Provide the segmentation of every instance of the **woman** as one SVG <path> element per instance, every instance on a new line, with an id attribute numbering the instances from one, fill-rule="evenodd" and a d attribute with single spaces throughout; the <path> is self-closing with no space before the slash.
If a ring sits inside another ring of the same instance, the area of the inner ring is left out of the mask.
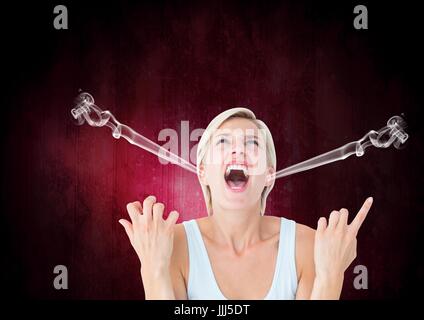
<path id="1" fill-rule="evenodd" d="M 164 205 L 153 196 L 147 197 L 142 204 L 138 202 L 128 203 L 127 208 L 131 221 L 120 220 L 141 262 L 141 274 L 144 286 L 146 299 L 339 299 L 341 293 L 345 271 L 356 257 L 357 233 L 372 204 L 372 198 L 368 198 L 352 222 L 348 225 L 348 210 L 331 211 L 328 221 L 322 216 L 318 221 L 317 230 L 287 219 L 264 215 L 267 197 L 274 185 L 273 175 L 276 169 L 276 155 L 272 137 L 268 127 L 246 108 L 233 108 L 222 113 L 213 119 L 199 141 L 197 152 L 197 162 L 198 176 L 204 196 L 208 213 L 207 217 L 176 224 L 178 213 L 172 210 L 166 220 L 163 219 Z"/>

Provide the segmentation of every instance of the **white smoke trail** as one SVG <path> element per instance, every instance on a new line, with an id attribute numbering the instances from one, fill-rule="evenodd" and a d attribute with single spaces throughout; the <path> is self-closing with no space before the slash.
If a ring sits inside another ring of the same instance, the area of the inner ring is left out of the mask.
<path id="1" fill-rule="evenodd" d="M 96 127 L 101 127 L 106 126 L 112 129 L 112 136 L 117 139 L 121 137 L 125 138 L 128 142 L 137 146 L 158 156 L 191 172 L 196 173 L 196 167 L 189 162 L 169 151 L 152 141 L 138 133 L 131 128 L 117 121 L 113 114 L 108 111 L 103 111 L 95 105 L 93 97 L 88 93 L 83 92 L 78 96 L 75 102 L 75 106 L 71 111 L 72 116 L 77 120 L 79 125 L 83 124 L 85 120 L 90 125 Z"/>
<path id="2" fill-rule="evenodd" d="M 388 121 L 386 126 L 377 131 L 371 130 L 359 140 L 347 144 L 338 148 L 286 168 L 276 172 L 274 177 L 276 179 L 300 172 L 315 168 L 326 164 L 340 160 L 343 160 L 352 155 L 361 156 L 365 153 L 365 149 L 371 146 L 379 148 L 387 148 L 393 144 L 397 149 L 408 140 L 408 135 L 404 130 L 406 127 L 406 123 L 403 118 L 396 116 L 392 116 Z"/>
<path id="3" fill-rule="evenodd" d="M 345 159 L 354 154 L 359 157 L 365 153 L 365 149 L 371 146 L 379 148 L 387 148 L 393 144 L 398 149 L 407 141 L 408 135 L 404 130 L 406 127 L 406 123 L 402 117 L 396 116 L 392 116 L 388 121 L 386 126 L 377 131 L 371 130 L 359 140 L 347 144 L 338 148 L 286 168 L 276 172 L 273 177 L 276 179 L 300 172 L 312 169 L 326 164 Z M 196 167 L 189 162 L 166 149 L 138 133 L 129 127 L 121 123 L 108 111 L 103 111 L 94 104 L 94 98 L 88 93 L 83 92 L 78 96 L 75 103 L 77 105 L 70 112 L 80 125 L 85 121 L 90 125 L 96 127 L 101 127 L 106 126 L 112 129 L 112 134 L 114 138 L 118 139 L 123 136 L 128 142 L 154 154 L 161 158 L 179 166 L 193 173 L 197 173 Z"/>

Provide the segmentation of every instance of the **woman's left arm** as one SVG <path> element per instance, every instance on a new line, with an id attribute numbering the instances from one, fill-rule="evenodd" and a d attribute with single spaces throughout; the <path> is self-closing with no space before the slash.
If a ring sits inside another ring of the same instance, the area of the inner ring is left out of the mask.
<path id="1" fill-rule="evenodd" d="M 328 225 L 326 219 L 322 217 L 319 219 L 317 229 L 315 233 L 313 249 L 313 261 L 307 261 L 300 278 L 298 286 L 297 299 L 309 299 L 313 300 L 322 299 L 339 299 L 342 291 L 344 277 L 344 273 L 349 266 L 356 257 L 357 241 L 357 234 L 371 207 L 372 203 L 372 198 L 368 198 L 363 205 L 350 225 L 348 225 L 348 212 L 345 208 L 338 211 L 333 211 L 330 215 Z"/>

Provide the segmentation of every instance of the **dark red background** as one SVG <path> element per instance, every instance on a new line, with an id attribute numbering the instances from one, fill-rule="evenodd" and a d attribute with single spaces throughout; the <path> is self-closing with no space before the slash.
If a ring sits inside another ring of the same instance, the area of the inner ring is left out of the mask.
<path id="1" fill-rule="evenodd" d="M 17 8 L 2 11 L 3 72 L 2 171 L 2 289 L 12 297 L 38 298 L 129 299 L 144 297 L 137 258 L 117 220 L 126 216 L 125 203 L 153 194 L 170 209 L 181 212 L 180 221 L 205 216 L 205 206 L 196 176 L 172 165 L 162 166 L 156 157 L 121 140 L 115 140 L 108 128 L 78 127 L 69 114 L 79 89 L 92 93 L 100 107 L 108 109 L 122 122 L 155 141 L 161 129 L 170 128 L 179 131 L 181 121 L 189 120 L 190 129 L 205 128 L 214 115 L 232 106 L 247 106 L 267 123 L 273 134 L 277 151 L 278 170 L 362 137 L 368 130 L 381 128 L 391 116 L 404 113 L 410 124 L 410 141 L 405 149 L 369 149 L 363 158 L 352 157 L 333 164 L 278 180 L 268 200 L 267 214 L 287 217 L 313 227 L 320 216 L 327 216 L 331 210 L 346 207 L 352 212 L 357 210 L 367 196 L 373 196 L 376 202 L 359 235 L 358 257 L 347 271 L 342 297 L 346 299 L 407 298 L 424 283 L 420 231 L 423 225 L 422 168 L 423 145 L 418 113 L 422 98 L 419 77 L 422 73 L 422 52 L 417 43 L 422 37 L 417 10 L 407 4 L 397 7 L 368 3 L 369 30 L 354 30 L 353 23 L 355 2 L 342 4 L 333 3 L 219 2 L 208 4 L 166 2 L 148 3 L 77 4 L 64 2 L 69 10 L 69 30 L 55 30 L 52 25 L 54 4 L 33 4 L 24 10 Z M 59 264 L 67 265 L 69 272 L 69 289 L 58 291 L 53 288 L 53 267 Z M 353 267 L 358 264 L 366 265 L 369 273 L 369 290 L 355 290 L 353 286 Z"/>

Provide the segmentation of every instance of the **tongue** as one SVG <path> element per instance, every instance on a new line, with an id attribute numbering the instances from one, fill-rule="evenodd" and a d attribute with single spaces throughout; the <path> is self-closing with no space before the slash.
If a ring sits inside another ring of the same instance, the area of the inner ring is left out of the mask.
<path id="1" fill-rule="evenodd" d="M 241 189 L 246 183 L 246 181 L 238 180 L 232 181 L 234 180 L 231 180 L 227 181 L 227 182 L 230 187 L 230 188 L 235 189 Z"/>

